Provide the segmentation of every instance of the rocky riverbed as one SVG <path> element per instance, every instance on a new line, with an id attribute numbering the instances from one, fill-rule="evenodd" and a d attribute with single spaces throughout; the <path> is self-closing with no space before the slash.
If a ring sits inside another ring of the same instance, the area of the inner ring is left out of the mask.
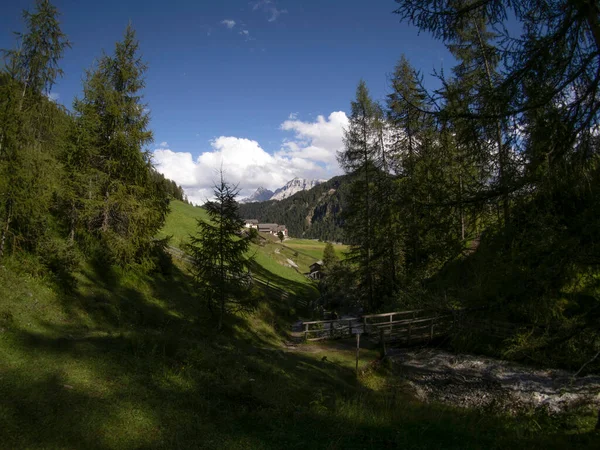
<path id="1" fill-rule="evenodd" d="M 581 407 L 600 408 L 600 376 L 590 376 L 574 378 L 572 373 L 559 370 L 546 370 L 536 369 L 492 358 L 463 354 L 453 354 L 442 350 L 431 349 L 394 349 L 388 355 L 396 372 L 403 378 L 412 394 L 419 399 L 425 401 L 436 401 L 469 408 L 493 407 L 506 412 L 514 412 L 527 408 L 546 408 L 550 414 L 564 412 Z"/>

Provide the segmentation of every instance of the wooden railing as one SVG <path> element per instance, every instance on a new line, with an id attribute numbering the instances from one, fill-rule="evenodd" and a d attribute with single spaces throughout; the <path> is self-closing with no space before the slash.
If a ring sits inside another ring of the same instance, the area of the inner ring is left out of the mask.
<path id="1" fill-rule="evenodd" d="M 356 334 L 364 334 L 388 342 L 397 341 L 409 344 L 419 341 L 430 340 L 448 333 L 454 324 L 454 316 L 447 311 L 410 310 L 412 311 L 404 311 L 362 316 L 361 318 L 345 318 L 341 319 L 303 322 L 305 340 L 312 341 L 327 339 L 346 338 Z"/>
<path id="2" fill-rule="evenodd" d="M 360 332 L 362 333 L 363 326 L 359 318 L 346 318 L 344 319 L 316 321 L 303 322 L 305 340 L 312 341 L 348 337 Z"/>
<path id="3" fill-rule="evenodd" d="M 455 323 L 453 314 L 446 311 L 416 310 L 405 311 L 363 316 L 363 325 L 366 333 L 377 336 L 380 341 L 404 343 L 408 345 L 417 342 L 430 341 L 437 337 L 443 336 L 449 333 Z"/>

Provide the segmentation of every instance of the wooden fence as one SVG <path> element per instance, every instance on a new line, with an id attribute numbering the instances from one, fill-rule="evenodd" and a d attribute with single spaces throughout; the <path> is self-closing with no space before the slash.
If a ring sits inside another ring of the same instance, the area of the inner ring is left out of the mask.
<path id="1" fill-rule="evenodd" d="M 332 339 L 350 337 L 358 332 L 363 333 L 363 325 L 361 320 L 357 318 L 346 318 L 343 319 L 316 321 L 303 322 L 305 340 L 314 341 L 326 339 Z"/>
<path id="2" fill-rule="evenodd" d="M 262 289 L 267 295 L 271 295 L 280 296 L 283 298 L 287 298 L 289 296 L 289 292 L 279 287 L 272 284 L 269 280 L 265 280 L 249 274 L 248 279 L 252 284 Z M 167 246 L 166 248 L 169 253 L 174 257 L 183 261 L 191 265 L 193 262 L 192 258 L 183 251 L 175 247 L 171 246 Z"/>
<path id="3" fill-rule="evenodd" d="M 419 341 L 430 340 L 448 333 L 454 324 L 454 315 L 446 311 L 413 310 L 363 316 L 359 318 L 346 318 L 333 320 L 313 321 L 303 322 L 305 340 L 314 341 L 327 339 L 346 338 L 356 334 L 362 334 L 390 342 L 403 342 L 409 344 Z"/>

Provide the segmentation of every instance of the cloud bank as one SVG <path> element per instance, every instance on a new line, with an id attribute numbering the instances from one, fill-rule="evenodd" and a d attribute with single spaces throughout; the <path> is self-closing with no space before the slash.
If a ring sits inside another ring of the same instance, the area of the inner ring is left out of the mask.
<path id="1" fill-rule="evenodd" d="M 218 137 L 210 142 L 210 150 L 203 152 L 195 159 L 190 152 L 178 152 L 162 146 L 154 151 L 154 163 L 159 171 L 182 186 L 191 201 L 200 205 L 212 196 L 212 186 L 217 179 L 220 168 L 224 170 L 226 179 L 240 188 L 240 198 L 249 195 L 261 186 L 272 190 L 282 186 L 295 177 L 310 178 L 329 178 L 342 173 L 336 159 L 336 154 L 343 146 L 343 131 L 349 122 L 345 112 L 333 112 L 327 118 L 320 116 L 313 122 L 305 122 L 297 119 L 287 120 L 281 124 L 281 130 L 295 133 L 292 138 L 284 140 L 280 148 L 272 153 L 267 152 L 257 141 L 241 137 L 225 136 Z"/>

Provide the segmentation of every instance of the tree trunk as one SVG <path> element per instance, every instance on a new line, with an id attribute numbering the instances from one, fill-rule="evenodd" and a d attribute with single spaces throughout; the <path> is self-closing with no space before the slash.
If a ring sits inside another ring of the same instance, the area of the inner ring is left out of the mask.
<path id="1" fill-rule="evenodd" d="M 109 193 L 108 188 L 105 193 L 105 199 L 103 213 L 102 228 L 101 228 L 103 232 L 107 232 L 109 228 Z"/>
<path id="2" fill-rule="evenodd" d="M 2 258 L 4 254 L 5 248 L 6 239 L 10 228 L 10 225 L 12 217 L 12 208 L 10 205 L 10 201 L 7 205 L 7 217 L 6 224 L 2 232 L 2 236 L 0 240 L 0 258 Z"/>
<path id="3" fill-rule="evenodd" d="M 499 179 L 502 198 L 502 204 L 504 224 L 506 225 L 509 219 L 510 210 L 509 207 L 509 195 L 507 182 L 506 182 L 507 150 L 503 144 L 502 131 L 502 126 L 499 118 L 496 122 L 496 142 L 498 149 L 499 175 Z M 494 88 L 489 63 L 485 51 L 479 28 L 475 23 L 475 27 L 485 68 L 488 84 L 491 90 Z"/>
<path id="4" fill-rule="evenodd" d="M 459 175 L 459 197 L 461 229 L 461 239 L 464 243 L 465 237 L 465 225 L 464 208 L 462 202 L 462 189 L 463 191 L 462 175 Z"/>
<path id="5" fill-rule="evenodd" d="M 597 2 L 593 0 L 589 0 L 581 3 L 587 3 L 587 7 L 585 12 L 586 20 L 591 32 L 595 42 L 598 52 L 600 52 L 600 26 L 598 17 L 600 14 L 600 8 Z"/>
<path id="6" fill-rule="evenodd" d="M 220 241 L 219 250 L 220 278 L 219 282 L 220 286 L 220 308 L 218 326 L 219 332 L 222 328 L 223 324 L 223 319 L 225 312 L 225 279 L 224 256 L 225 249 L 224 242 L 225 239 L 223 225 L 224 216 L 223 201 L 220 201 L 220 210 L 219 237 Z M 222 188 L 224 183 L 223 178 L 223 172 L 221 167 L 221 186 Z"/>
<path id="7" fill-rule="evenodd" d="M 366 205 L 365 209 L 366 237 L 366 265 L 368 289 L 368 303 L 370 310 L 373 310 L 373 291 L 371 271 L 371 228 L 370 205 L 369 166 L 367 131 L 366 121 L 363 125 L 364 158 L 365 172 L 365 181 L 366 185 L 365 187 Z M 366 111 L 365 113 L 365 122 L 366 120 Z"/>
<path id="8" fill-rule="evenodd" d="M 70 230 L 69 236 L 69 240 L 71 244 L 74 242 L 75 233 L 76 215 L 76 211 L 75 204 L 76 203 L 72 202 Z"/>

